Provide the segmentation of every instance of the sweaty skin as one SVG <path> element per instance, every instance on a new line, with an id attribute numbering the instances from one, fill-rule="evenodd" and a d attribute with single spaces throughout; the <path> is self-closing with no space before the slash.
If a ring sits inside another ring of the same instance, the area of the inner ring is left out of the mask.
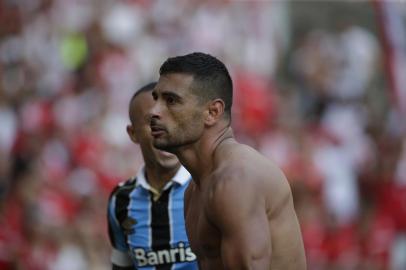
<path id="1" fill-rule="evenodd" d="M 193 80 L 193 75 L 174 73 L 161 76 L 153 93 L 156 102 L 153 108 L 151 124 L 154 146 L 175 153 L 181 162 L 193 176 L 193 181 L 189 186 L 185 194 L 185 216 L 187 233 L 193 251 L 197 256 L 200 270 L 274 269 L 287 270 L 299 270 L 306 269 L 305 257 L 300 228 L 294 208 L 290 187 L 283 173 L 269 160 L 253 149 L 234 140 L 232 130 L 224 116 L 224 103 L 220 100 L 200 104 L 190 90 Z"/>

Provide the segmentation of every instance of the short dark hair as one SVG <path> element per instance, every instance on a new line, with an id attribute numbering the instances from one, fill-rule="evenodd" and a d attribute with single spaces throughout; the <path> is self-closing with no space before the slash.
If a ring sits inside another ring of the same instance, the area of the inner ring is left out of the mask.
<path id="1" fill-rule="evenodd" d="M 131 122 L 134 123 L 134 119 L 132 117 L 132 106 L 133 102 L 138 95 L 142 93 L 152 91 L 155 87 L 157 83 L 158 82 L 152 82 L 143 86 L 137 90 L 135 92 L 131 98 L 129 104 L 129 117 Z"/>
<path id="2" fill-rule="evenodd" d="M 202 101 L 206 101 L 218 98 L 222 99 L 225 104 L 225 113 L 228 118 L 231 119 L 231 112 L 233 92 L 232 80 L 226 67 L 221 61 L 211 55 L 199 52 L 195 52 L 186 55 L 169 58 L 160 66 L 159 74 L 162 75 L 173 73 L 184 73 L 193 75 L 193 88 L 198 94 Z"/>

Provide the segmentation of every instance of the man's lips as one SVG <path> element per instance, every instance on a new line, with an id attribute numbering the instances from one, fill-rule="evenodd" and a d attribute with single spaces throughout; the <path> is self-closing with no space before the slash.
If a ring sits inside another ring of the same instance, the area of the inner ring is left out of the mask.
<path id="1" fill-rule="evenodd" d="M 163 128 L 159 126 L 155 125 L 151 125 L 151 134 L 154 138 L 155 137 L 162 135 L 162 134 L 167 131 Z"/>

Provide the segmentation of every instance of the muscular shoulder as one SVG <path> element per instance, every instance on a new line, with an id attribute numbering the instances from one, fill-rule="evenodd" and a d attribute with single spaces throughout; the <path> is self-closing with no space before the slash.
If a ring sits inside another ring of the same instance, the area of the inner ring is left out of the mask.
<path id="1" fill-rule="evenodd" d="M 210 185 L 206 188 L 204 203 L 205 214 L 209 222 L 222 231 L 225 230 L 229 230 L 229 224 L 233 224 L 232 220 L 243 220 L 249 217 L 249 213 L 253 213 L 253 211 L 261 208 L 265 208 L 265 200 L 261 197 L 255 195 L 255 189 L 252 185 L 248 185 L 246 180 L 241 178 L 235 173 L 226 173 L 226 169 L 221 171 L 218 171 L 213 174 Z"/>
<path id="2" fill-rule="evenodd" d="M 245 162 L 246 155 L 238 154 L 233 149 L 227 159 L 222 161 L 219 167 L 215 170 L 211 176 L 210 183 L 207 190 L 207 201 L 209 208 L 212 213 L 218 212 L 221 215 L 226 209 L 234 211 L 248 211 L 260 202 L 265 202 L 265 197 L 258 193 L 261 188 L 261 183 L 262 179 L 258 173 L 250 168 L 251 167 L 250 162 Z"/>
<path id="3" fill-rule="evenodd" d="M 252 148 L 241 144 L 229 149 L 225 156 L 228 157 L 215 173 L 212 190 L 213 195 L 221 196 L 221 194 L 239 194 L 240 197 L 251 201 L 260 200 L 264 200 L 266 205 L 267 211 L 273 211 L 277 209 L 282 205 L 286 203 L 287 200 L 291 199 L 291 190 L 286 178 L 281 170 L 271 161 Z"/>

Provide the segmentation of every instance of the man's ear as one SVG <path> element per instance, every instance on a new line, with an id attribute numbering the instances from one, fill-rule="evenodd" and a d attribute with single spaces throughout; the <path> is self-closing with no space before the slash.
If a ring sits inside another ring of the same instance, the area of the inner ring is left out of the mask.
<path id="1" fill-rule="evenodd" d="M 210 103 L 208 105 L 208 110 L 206 111 L 207 113 L 205 117 L 205 124 L 209 126 L 211 126 L 218 122 L 222 118 L 224 114 L 225 104 L 223 100 L 221 99 L 217 99 L 210 101 Z"/>
<path id="2" fill-rule="evenodd" d="M 138 144 L 138 140 L 136 134 L 136 132 L 133 126 L 131 125 L 127 125 L 127 128 L 126 129 L 129 136 L 131 140 L 132 141 L 137 144 Z"/>

